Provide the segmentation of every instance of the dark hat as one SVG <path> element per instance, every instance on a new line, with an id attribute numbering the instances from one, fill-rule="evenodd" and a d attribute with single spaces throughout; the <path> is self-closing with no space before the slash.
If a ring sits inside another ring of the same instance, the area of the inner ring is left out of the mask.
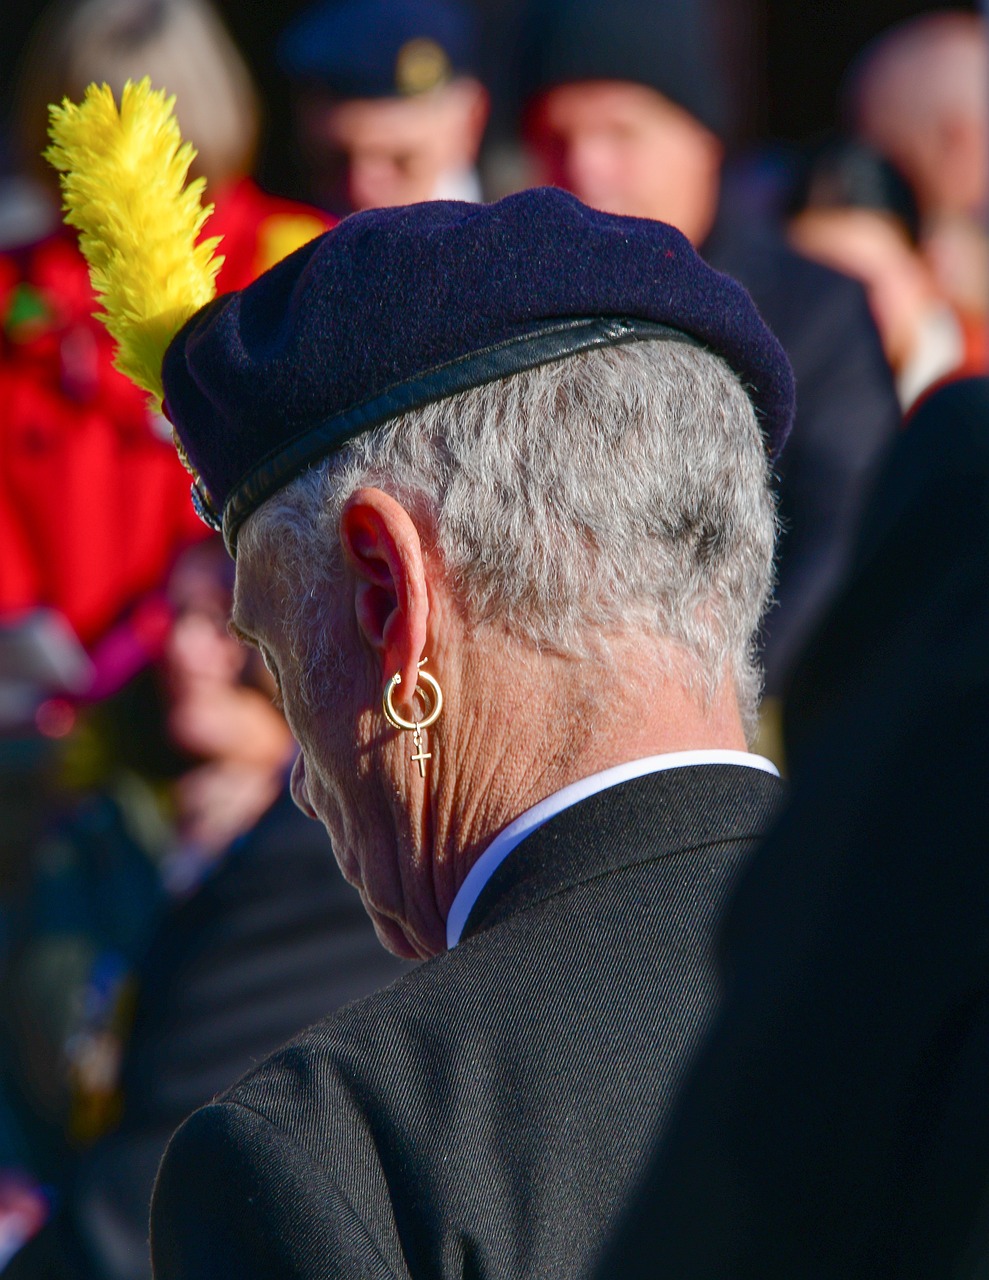
<path id="1" fill-rule="evenodd" d="M 790 213 L 796 213 L 808 209 L 861 209 L 883 214 L 897 220 L 911 243 L 916 245 L 920 231 L 920 217 L 915 195 L 906 180 L 888 160 L 866 144 L 852 138 L 830 137 L 808 150 L 801 167 L 790 203 Z"/>
<path id="2" fill-rule="evenodd" d="M 522 96 L 530 105 L 544 92 L 558 85 L 583 81 L 610 80 L 633 82 L 651 87 L 684 109 L 719 137 L 725 138 L 730 123 L 723 76 L 720 72 L 714 31 L 708 6 L 697 0 L 550 0 L 532 0 L 527 15 L 522 72 Z"/>
<path id="3" fill-rule="evenodd" d="M 324 0 L 303 11 L 284 31 L 278 43 L 278 62 L 291 79 L 311 82 L 339 98 L 370 98 L 413 95 L 436 88 L 458 74 L 472 74 L 476 67 L 476 33 L 472 12 L 451 0 Z"/>
<path id="4" fill-rule="evenodd" d="M 437 202 L 361 212 L 294 253 L 243 290 L 215 298 L 182 328 L 167 350 L 162 370 L 167 411 L 213 512 L 219 514 L 231 552 L 242 520 L 279 488 L 356 435 L 410 409 L 586 349 L 666 336 L 694 341 L 724 358 L 746 385 L 774 458 L 789 432 L 794 408 L 794 380 L 785 354 L 740 284 L 706 265 L 681 233 L 661 222 L 600 213 L 557 189 L 540 187 L 489 205 Z"/>

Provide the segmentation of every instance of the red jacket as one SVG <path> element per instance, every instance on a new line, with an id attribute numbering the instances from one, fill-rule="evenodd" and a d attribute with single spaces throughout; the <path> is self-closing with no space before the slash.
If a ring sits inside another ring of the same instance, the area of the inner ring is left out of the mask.
<path id="1" fill-rule="evenodd" d="M 85 644 L 91 645 L 140 598 L 161 584 L 176 550 L 206 532 L 190 508 L 188 478 L 169 441 L 169 424 L 152 420 L 143 394 L 112 367 L 113 344 L 102 324 L 92 317 L 95 305 L 84 262 L 70 234 L 63 232 L 36 245 L 0 257 L 0 618 L 39 604 L 61 609 Z M 204 235 L 222 234 L 225 260 L 217 284 L 222 292 L 241 287 L 292 249 L 332 224 L 323 214 L 266 195 L 247 179 L 221 193 Z"/>

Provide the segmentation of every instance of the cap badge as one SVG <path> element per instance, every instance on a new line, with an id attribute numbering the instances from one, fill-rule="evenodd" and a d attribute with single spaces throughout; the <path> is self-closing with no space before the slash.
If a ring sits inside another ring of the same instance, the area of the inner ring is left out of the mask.
<path id="1" fill-rule="evenodd" d="M 395 66 L 395 87 L 400 95 L 409 96 L 427 92 L 450 80 L 452 76 L 451 63 L 446 53 L 437 42 L 429 38 L 422 37 L 412 39 L 403 44 L 397 54 Z"/>

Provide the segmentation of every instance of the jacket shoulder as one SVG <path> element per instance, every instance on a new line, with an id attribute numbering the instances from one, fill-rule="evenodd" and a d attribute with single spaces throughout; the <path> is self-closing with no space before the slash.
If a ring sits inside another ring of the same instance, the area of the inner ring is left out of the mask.
<path id="1" fill-rule="evenodd" d="M 247 1106 L 229 1100 L 211 1104 L 194 1113 L 173 1136 L 162 1161 L 152 1202 L 151 1243 L 154 1273 L 158 1280 L 213 1280 L 217 1277 L 275 1280 L 302 1275 L 358 1277 L 362 1280 L 404 1280 L 407 1274 L 400 1253 L 389 1238 L 390 1212 L 386 1189 L 366 1200 L 363 1218 L 344 1191 L 283 1129 Z M 369 1202 L 378 1212 L 367 1214 Z"/>

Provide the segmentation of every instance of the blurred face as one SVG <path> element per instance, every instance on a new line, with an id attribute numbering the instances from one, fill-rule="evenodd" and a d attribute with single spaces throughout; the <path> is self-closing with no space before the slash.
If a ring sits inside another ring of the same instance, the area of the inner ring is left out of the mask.
<path id="1" fill-rule="evenodd" d="M 246 664 L 246 654 L 236 640 L 228 634 L 229 594 L 217 581 L 208 564 L 198 562 L 194 556 L 189 556 L 176 567 L 169 581 L 168 594 L 173 613 L 173 620 L 165 646 L 165 662 L 170 691 L 176 697 L 192 696 L 203 685 L 231 686 L 238 681 Z"/>
<path id="2" fill-rule="evenodd" d="M 230 591 L 225 551 L 220 550 L 219 568 L 215 546 L 193 548 L 181 559 L 169 579 L 168 590 L 173 619 L 166 642 L 163 663 L 168 693 L 168 731 L 173 742 L 186 752 L 205 760 L 233 762 L 282 769 L 289 759 L 293 745 L 284 720 L 271 704 L 269 679 L 255 658 L 229 632 Z"/>
<path id="3" fill-rule="evenodd" d="M 339 213 L 421 202 L 436 197 L 446 176 L 471 169 L 475 162 L 487 114 L 487 97 L 479 83 L 464 79 L 423 94 L 406 98 L 359 99 L 335 103 L 315 94 L 300 102 L 298 117 L 301 144 L 317 198 L 326 207 Z"/>
<path id="4" fill-rule="evenodd" d="M 680 228 L 695 244 L 704 239 L 713 222 L 718 195 L 722 147 L 714 135 L 685 111 L 647 86 L 617 81 L 591 81 L 560 86 L 545 93 L 532 114 L 528 136 L 543 181 L 571 191 L 589 205 L 607 212 L 662 220 Z"/>
<path id="5" fill-rule="evenodd" d="M 381 716 L 376 670 L 359 636 L 351 594 L 339 587 L 324 616 L 324 662 L 311 681 L 318 691 L 318 705 L 310 706 L 304 694 L 297 639 L 271 611 L 272 580 L 278 573 L 241 551 L 238 556 L 233 625 L 242 640 L 258 648 L 278 688 L 278 698 L 300 750 L 293 769 L 291 786 L 296 805 L 309 816 L 324 823 L 343 876 L 359 893 L 381 941 L 394 954 L 415 959 L 436 951 L 418 938 L 415 902 L 418 885 L 405 880 L 398 847 L 407 836 L 402 789 L 409 776 L 403 745 Z"/>

